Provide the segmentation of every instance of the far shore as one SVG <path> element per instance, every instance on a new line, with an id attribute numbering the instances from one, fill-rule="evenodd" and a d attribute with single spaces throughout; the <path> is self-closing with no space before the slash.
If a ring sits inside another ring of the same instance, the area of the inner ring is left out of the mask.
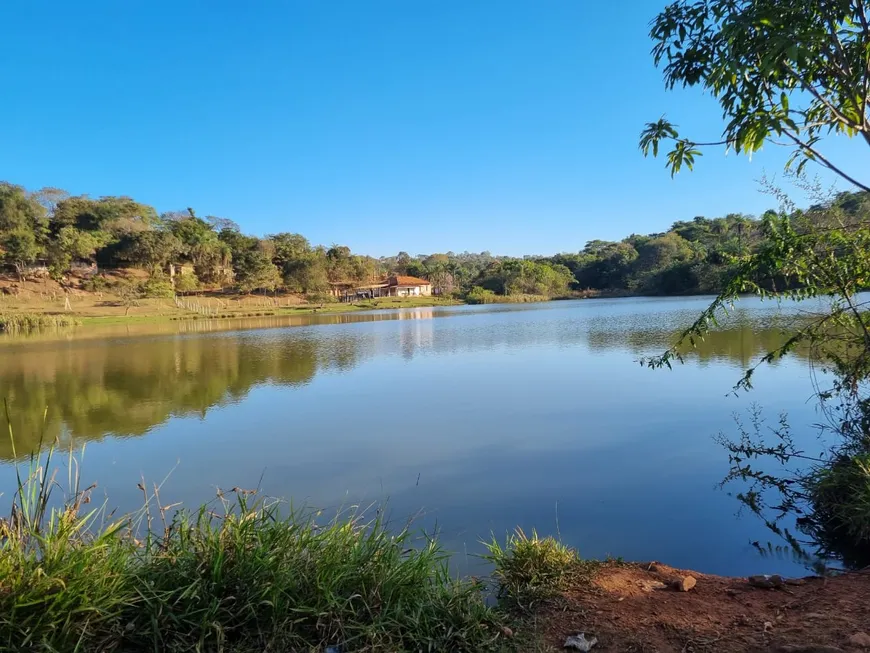
<path id="1" fill-rule="evenodd" d="M 14 293 L 0 286 L 0 317 L 33 316 L 46 319 L 44 331 L 55 330 L 49 322 L 54 317 L 75 327 L 160 324 L 182 321 L 203 321 L 263 318 L 284 318 L 319 315 L 337 315 L 365 311 L 454 306 L 479 303 L 456 297 L 429 296 L 372 298 L 351 302 L 328 301 L 313 302 L 294 294 L 230 294 L 215 292 L 180 294 L 176 298 L 149 298 L 126 302 L 110 294 L 78 290 L 65 294 L 51 281 L 30 281 L 4 285 L 14 288 Z M 626 296 L 584 290 L 561 298 L 533 295 L 493 296 L 486 304 L 532 303 L 559 300 Z M 0 323 L 0 332 L 5 331 Z"/>

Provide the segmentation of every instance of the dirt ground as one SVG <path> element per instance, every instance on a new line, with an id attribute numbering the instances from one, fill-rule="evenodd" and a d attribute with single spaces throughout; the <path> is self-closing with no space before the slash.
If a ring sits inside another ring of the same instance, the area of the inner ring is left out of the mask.
<path id="1" fill-rule="evenodd" d="M 573 589 L 541 611 L 537 617 L 548 644 L 557 650 L 562 649 L 566 637 L 582 632 L 599 640 L 593 652 L 712 652 L 779 651 L 783 653 L 832 653 L 870 650 L 870 570 L 826 578 L 787 579 L 790 584 L 773 589 L 753 587 L 746 578 L 729 578 L 679 570 L 656 563 L 631 564 L 609 563 L 596 572 L 591 583 Z M 672 582 L 691 575 L 698 583 L 686 592 L 673 588 Z"/>
<path id="2" fill-rule="evenodd" d="M 143 299 L 128 307 L 110 292 L 89 292 L 81 289 L 81 279 L 74 278 L 64 286 L 46 277 L 30 279 L 23 281 L 7 275 L 0 275 L 0 312 L 64 313 L 76 317 L 104 317 L 181 316 L 197 312 L 178 308 L 170 299 Z M 295 294 L 237 295 L 204 292 L 190 294 L 185 300 L 198 308 L 217 311 L 225 313 L 303 308 L 307 305 L 303 298 Z M 141 281 L 147 278 L 147 274 L 136 269 L 104 273 L 107 278 Z"/>

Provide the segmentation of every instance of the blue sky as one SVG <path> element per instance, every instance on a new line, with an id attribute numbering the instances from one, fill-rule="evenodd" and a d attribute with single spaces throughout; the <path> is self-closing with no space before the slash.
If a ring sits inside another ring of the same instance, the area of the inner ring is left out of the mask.
<path id="1" fill-rule="evenodd" d="M 93 196 L 127 194 L 162 211 L 186 208 L 234 219 L 249 233 L 300 232 L 317 244 L 341 243 L 374 255 L 467 250 L 511 254 L 579 251 L 587 240 L 664 230 L 675 220 L 737 212 L 758 213 L 776 203 L 758 192 L 762 173 L 779 173 L 787 155 L 773 147 L 749 159 L 709 152 L 694 170 L 671 179 L 661 160 L 643 159 L 636 145 L 643 124 L 665 113 L 687 133 L 705 138 L 721 133 L 718 105 L 694 91 L 666 92 L 651 60 L 647 24 L 665 1 L 587 2 L 579 0 L 518 1 L 418 0 L 233 0 L 90 0 L 83 2 L 29 0 L 4 5 L 0 59 L 2 66 L 0 177 L 33 188 L 50 185 Z M 870 163 L 853 143 L 836 142 L 826 150 L 856 171 Z"/>

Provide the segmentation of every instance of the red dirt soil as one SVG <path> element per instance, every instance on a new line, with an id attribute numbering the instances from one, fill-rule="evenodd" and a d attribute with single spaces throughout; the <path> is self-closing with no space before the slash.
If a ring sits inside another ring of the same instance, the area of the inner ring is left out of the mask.
<path id="1" fill-rule="evenodd" d="M 631 564 L 609 563 L 597 571 L 590 582 L 566 592 L 563 597 L 538 612 L 538 623 L 543 626 L 547 643 L 560 650 L 567 636 L 582 632 L 599 640 L 592 652 L 712 652 L 779 651 L 783 653 L 832 653 L 870 650 L 870 571 L 854 572 L 831 578 L 810 577 L 776 589 L 755 588 L 744 578 L 729 578 L 679 570 L 656 563 Z M 698 581 L 695 587 L 686 593 L 675 589 L 669 583 L 690 575 Z"/>

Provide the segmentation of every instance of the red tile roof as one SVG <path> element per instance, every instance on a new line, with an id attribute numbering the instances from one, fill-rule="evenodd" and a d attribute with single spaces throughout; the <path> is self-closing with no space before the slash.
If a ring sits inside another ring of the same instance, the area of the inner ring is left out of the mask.
<path id="1" fill-rule="evenodd" d="M 388 280 L 388 284 L 392 286 L 415 286 L 432 285 L 429 281 L 415 277 L 399 275 L 393 275 Z"/>

